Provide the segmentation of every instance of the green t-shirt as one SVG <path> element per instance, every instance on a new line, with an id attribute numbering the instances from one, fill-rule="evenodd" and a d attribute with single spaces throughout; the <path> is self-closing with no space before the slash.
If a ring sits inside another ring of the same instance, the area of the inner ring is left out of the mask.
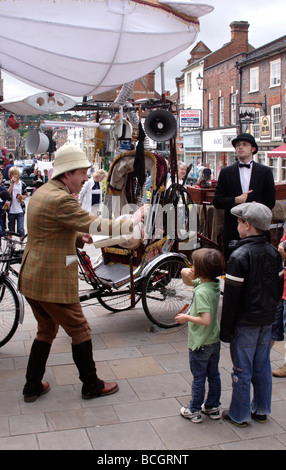
<path id="1" fill-rule="evenodd" d="M 218 309 L 220 294 L 220 282 L 218 279 L 215 281 L 202 283 L 198 278 L 194 282 L 194 296 L 192 305 L 189 314 L 191 316 L 198 316 L 202 313 L 207 312 L 211 313 L 211 323 L 207 326 L 195 324 L 191 322 L 188 323 L 188 347 L 193 351 L 200 348 L 202 345 L 213 344 L 219 341 L 220 329 L 218 319 Z"/>

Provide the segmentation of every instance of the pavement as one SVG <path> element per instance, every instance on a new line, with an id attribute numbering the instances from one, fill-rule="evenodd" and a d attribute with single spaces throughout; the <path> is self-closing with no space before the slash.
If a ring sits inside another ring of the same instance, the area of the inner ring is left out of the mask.
<path id="1" fill-rule="evenodd" d="M 155 452 L 162 454 L 188 450 L 286 450 L 286 378 L 273 378 L 272 414 L 264 425 L 253 421 L 245 428 L 238 428 L 222 420 L 214 421 L 204 414 L 202 423 L 196 425 L 180 416 L 180 407 L 189 405 L 192 377 L 189 369 L 186 327 L 173 330 L 154 330 L 140 304 L 133 310 L 112 314 L 99 305 L 87 306 L 84 311 L 92 329 L 93 349 L 99 377 L 106 381 L 117 381 L 120 389 L 116 394 L 91 400 L 81 400 L 81 385 L 76 368 L 72 360 L 70 340 L 63 330 L 60 331 L 52 347 L 46 370 L 45 379 L 49 381 L 52 390 L 33 403 L 24 403 L 22 394 L 29 351 L 36 333 L 36 323 L 27 303 L 23 322 L 10 342 L 0 349 L 0 450 L 94 450 L 108 452 L 114 451 L 127 452 L 131 450 Z M 222 409 L 228 409 L 232 392 L 231 377 L 232 366 L 228 345 L 222 344 L 220 367 L 222 383 Z M 276 343 L 271 353 L 272 368 L 276 368 L 285 362 L 285 342 Z"/>

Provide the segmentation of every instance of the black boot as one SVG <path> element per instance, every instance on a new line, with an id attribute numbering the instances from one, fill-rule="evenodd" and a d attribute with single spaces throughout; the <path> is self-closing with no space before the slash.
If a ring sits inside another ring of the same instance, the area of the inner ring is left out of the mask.
<path id="1" fill-rule="evenodd" d="M 26 375 L 26 383 L 23 390 L 24 401 L 29 402 L 35 401 L 38 397 L 49 390 L 49 386 L 47 382 L 42 383 L 42 379 L 44 375 L 47 361 L 50 352 L 51 344 L 42 341 L 34 340 L 31 350 L 28 363 Z"/>
<path id="2" fill-rule="evenodd" d="M 83 382 L 82 391 L 82 398 L 87 399 L 96 397 L 101 396 L 103 390 L 105 385 L 104 382 L 97 377 L 95 363 L 93 359 L 92 348 L 92 344 L 91 340 L 89 340 L 77 345 L 72 345 L 72 353 L 74 362 L 78 369 L 79 373 L 79 379 Z"/>

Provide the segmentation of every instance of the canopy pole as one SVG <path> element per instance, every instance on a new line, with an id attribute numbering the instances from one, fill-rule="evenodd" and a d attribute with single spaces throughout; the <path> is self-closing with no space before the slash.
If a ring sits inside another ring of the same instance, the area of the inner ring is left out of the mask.
<path id="1" fill-rule="evenodd" d="M 0 70 L 0 101 L 1 103 L 4 99 L 3 81 L 1 73 L 1 67 Z"/>
<path id="2" fill-rule="evenodd" d="M 160 66 L 161 78 L 161 92 L 162 102 L 164 103 L 166 102 L 165 87 L 165 81 L 164 66 L 164 62 L 161 62 Z"/>

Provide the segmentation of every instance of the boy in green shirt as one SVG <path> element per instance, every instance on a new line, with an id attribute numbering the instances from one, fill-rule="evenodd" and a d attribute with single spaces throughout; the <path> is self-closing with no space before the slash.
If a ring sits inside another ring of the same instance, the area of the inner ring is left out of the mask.
<path id="1" fill-rule="evenodd" d="M 224 259 L 222 255 L 218 250 L 204 248 L 193 252 L 193 268 L 187 268 L 182 270 L 182 278 L 185 284 L 194 287 L 194 298 L 189 314 L 179 313 L 176 317 L 176 321 L 181 324 L 188 321 L 189 323 L 188 341 L 190 368 L 193 375 L 192 392 L 192 397 L 189 407 L 181 407 L 181 415 L 195 423 L 199 423 L 202 421 L 201 412 L 207 414 L 213 419 L 219 419 L 220 415 L 219 408 L 220 404 L 221 384 L 218 366 L 220 354 L 220 343 L 219 336 L 220 332 L 218 320 L 218 309 L 220 294 L 220 281 L 216 278 L 224 272 Z M 205 384 L 207 378 L 210 385 L 206 401 L 204 403 L 205 391 Z"/>

